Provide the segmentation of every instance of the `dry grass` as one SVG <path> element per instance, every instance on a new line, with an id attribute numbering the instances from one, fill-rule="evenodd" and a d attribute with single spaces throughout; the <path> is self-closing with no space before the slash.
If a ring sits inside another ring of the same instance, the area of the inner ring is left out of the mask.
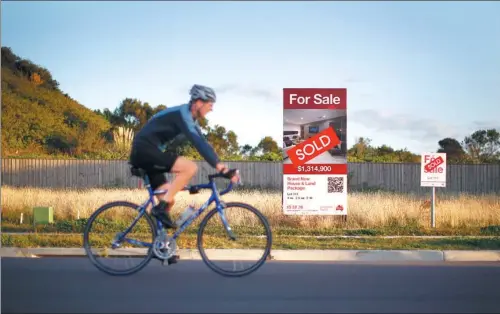
<path id="1" fill-rule="evenodd" d="M 328 239 L 303 238 L 292 236 L 280 236 L 273 239 L 272 250 L 283 249 L 289 250 L 304 249 L 318 249 L 322 250 L 327 249 L 382 250 L 386 249 L 395 250 L 429 249 L 434 250 L 500 250 L 500 243 L 499 239 L 478 238 L 474 239 L 457 237 L 445 239 L 413 238 L 402 238 L 390 239 L 384 238 L 352 239 L 326 238 Z M 74 248 L 80 248 L 84 245 L 82 235 L 76 234 L 58 236 L 39 234 L 10 235 L 2 234 L 2 247 L 33 248 L 43 247 Z M 252 248 L 259 249 L 263 247 L 262 240 L 245 238 L 235 242 L 231 241 L 221 241 L 219 237 L 204 237 L 204 248 L 241 248 L 245 249 Z M 197 239 L 195 234 L 186 234 L 177 239 L 177 246 L 182 249 L 197 249 L 196 243 Z M 92 247 L 97 248 L 109 248 L 109 242 L 115 234 L 102 236 L 92 241 Z"/>
<path id="2" fill-rule="evenodd" d="M 349 195 L 348 221 L 344 224 L 338 217 L 312 216 L 285 216 L 282 212 L 282 194 L 278 192 L 255 192 L 233 192 L 222 197 L 226 201 L 237 201 L 246 202 L 260 209 L 268 218 L 273 228 L 286 227 L 309 229 L 318 229 L 339 227 L 347 229 L 393 227 L 404 227 L 410 225 L 417 227 L 429 227 L 430 207 L 426 200 L 387 193 L 353 193 Z M 78 211 L 81 219 L 87 217 L 101 205 L 107 202 L 119 200 L 126 200 L 141 204 L 147 197 L 147 192 L 143 190 L 111 189 L 103 190 L 96 189 L 86 190 L 53 190 L 37 188 L 17 188 L 2 186 L 1 193 L 3 219 L 13 218 L 17 220 L 21 212 L 29 213 L 34 206 L 53 206 L 55 219 L 75 219 Z M 436 219 L 438 227 L 447 228 L 481 227 L 491 225 L 500 225 L 500 195 L 493 196 L 462 196 L 454 198 L 442 198 L 437 201 Z M 174 213 L 180 213 L 193 199 L 198 207 L 208 198 L 207 192 L 192 196 L 185 192 L 181 192 L 177 195 Z"/>

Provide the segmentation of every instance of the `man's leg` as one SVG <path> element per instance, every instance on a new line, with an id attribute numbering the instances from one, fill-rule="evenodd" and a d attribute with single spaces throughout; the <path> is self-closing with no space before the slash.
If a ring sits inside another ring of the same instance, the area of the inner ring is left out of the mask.
<path id="1" fill-rule="evenodd" d="M 169 188 L 167 192 L 163 197 L 164 200 L 172 206 L 175 201 L 175 195 L 186 186 L 197 172 L 197 167 L 196 163 L 186 158 L 182 157 L 178 157 L 175 162 L 170 172 L 175 173 L 175 176 L 171 184 L 169 184 Z"/>
<path id="2" fill-rule="evenodd" d="M 152 213 L 164 223 L 167 228 L 175 228 L 174 224 L 171 219 L 169 213 L 175 202 L 175 195 L 188 184 L 197 171 L 197 166 L 195 162 L 183 157 L 176 157 L 175 161 L 169 172 L 174 173 L 175 177 L 171 183 L 162 182 L 158 181 L 156 190 L 164 189 L 168 189 L 166 194 L 157 195 L 160 201 L 158 205 L 154 207 Z"/>
<path id="3" fill-rule="evenodd" d="M 163 200 L 165 193 L 160 194 L 156 194 L 156 198 L 159 203 L 151 209 L 151 214 L 156 218 L 161 221 L 165 228 L 175 228 L 175 225 L 171 218 L 169 213 L 167 210 L 167 203 Z M 153 171 L 148 171 L 148 176 L 150 180 L 151 187 L 153 191 L 164 190 L 168 189 L 169 185 L 163 172 Z"/>

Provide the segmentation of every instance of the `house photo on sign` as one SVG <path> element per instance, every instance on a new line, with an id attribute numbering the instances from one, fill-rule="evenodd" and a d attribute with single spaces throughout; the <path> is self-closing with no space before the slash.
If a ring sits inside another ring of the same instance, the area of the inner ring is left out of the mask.
<path id="1" fill-rule="evenodd" d="M 284 163 L 292 164 L 292 162 L 287 152 L 309 139 L 322 132 L 330 128 L 335 132 L 335 136 L 339 139 L 333 141 L 328 137 L 320 137 L 318 142 L 303 148 L 298 153 L 299 157 L 304 157 L 312 155 L 320 146 L 328 148 L 325 151 L 306 162 L 306 164 L 347 164 L 346 125 L 347 118 L 345 110 L 317 109 L 284 109 L 283 118 L 283 153 Z"/>
<path id="2" fill-rule="evenodd" d="M 346 89 L 333 89 L 291 88 L 283 90 L 283 183 L 283 209 L 285 214 L 292 215 L 347 215 L 347 130 Z"/>

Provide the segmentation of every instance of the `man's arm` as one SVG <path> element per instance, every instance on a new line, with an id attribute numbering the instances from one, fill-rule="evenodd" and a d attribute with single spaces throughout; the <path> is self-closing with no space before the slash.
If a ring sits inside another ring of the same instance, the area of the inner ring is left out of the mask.
<path id="1" fill-rule="evenodd" d="M 195 123 L 189 111 L 187 113 L 181 110 L 181 115 L 182 119 L 178 123 L 180 128 L 185 136 L 190 140 L 198 151 L 204 158 L 212 167 L 216 168 L 220 161 L 217 155 L 212 147 L 207 141 L 202 134 L 200 130 Z"/>
<path id="2" fill-rule="evenodd" d="M 195 126 L 195 128 L 199 135 L 203 138 L 205 138 L 198 123 L 196 121 Z"/>

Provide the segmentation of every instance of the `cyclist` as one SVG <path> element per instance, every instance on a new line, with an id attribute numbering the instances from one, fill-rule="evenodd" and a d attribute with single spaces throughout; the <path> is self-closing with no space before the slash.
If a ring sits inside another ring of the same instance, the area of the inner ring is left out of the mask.
<path id="1" fill-rule="evenodd" d="M 234 184 L 239 179 L 235 171 L 228 169 L 219 159 L 213 148 L 206 140 L 201 132 L 198 121 L 211 111 L 216 100 L 216 94 L 212 88 L 195 84 L 190 91 L 190 101 L 186 104 L 170 107 L 159 112 L 152 117 L 136 135 L 133 141 L 129 160 L 131 165 L 144 169 L 149 178 L 152 190 L 168 189 L 167 193 L 158 195 L 159 204 L 153 207 L 151 212 L 167 229 L 176 227 L 170 216 L 170 211 L 175 201 L 175 194 L 183 189 L 197 172 L 197 166 L 195 162 L 171 152 L 165 152 L 166 143 L 171 140 L 188 139 L 210 165 L 230 179 Z M 165 172 L 176 173 L 175 177 L 171 184 L 168 184 L 165 176 Z"/>

